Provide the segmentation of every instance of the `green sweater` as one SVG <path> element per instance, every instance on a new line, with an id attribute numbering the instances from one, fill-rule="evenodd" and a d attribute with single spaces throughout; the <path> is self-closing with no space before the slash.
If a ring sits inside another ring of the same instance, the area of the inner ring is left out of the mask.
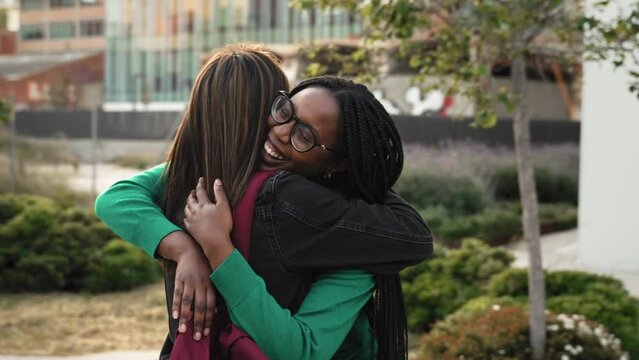
<path id="1" fill-rule="evenodd" d="M 226 301 L 233 323 L 252 337 L 270 359 L 328 359 L 334 356 L 340 359 L 370 359 L 373 336 L 368 320 L 362 309 L 372 294 L 374 285 L 373 275 L 360 271 L 340 271 L 319 275 L 297 313 L 293 315 L 288 309 L 283 309 L 267 291 L 263 280 L 250 267 L 246 260 L 236 250 L 210 277 Z M 117 182 L 98 197 L 95 207 L 97 215 L 120 237 L 137 245 L 154 258 L 157 247 L 163 238 L 174 231 L 183 231 L 167 219 L 158 205 L 167 181 L 162 175 L 164 163 L 128 179 Z"/>

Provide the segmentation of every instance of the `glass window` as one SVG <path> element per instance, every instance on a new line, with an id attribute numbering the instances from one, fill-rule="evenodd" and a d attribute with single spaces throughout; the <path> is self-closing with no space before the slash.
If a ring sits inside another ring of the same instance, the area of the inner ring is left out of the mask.
<path id="1" fill-rule="evenodd" d="M 66 23 L 52 23 L 50 26 L 50 39 L 57 39 L 70 38 L 75 36 L 75 28 L 74 23 L 64 22 Z"/>
<path id="2" fill-rule="evenodd" d="M 71 7 L 75 5 L 75 0 L 51 0 L 50 2 L 50 6 L 53 8 L 60 7 Z"/>
<path id="3" fill-rule="evenodd" d="M 82 21 L 80 24 L 80 36 L 84 37 L 99 36 L 103 35 L 103 20 L 91 20 L 89 21 Z"/>
<path id="4" fill-rule="evenodd" d="M 32 24 L 30 25 L 22 25 L 20 29 L 20 36 L 22 40 L 35 40 L 44 38 L 44 25 L 40 24 Z"/>
<path id="5" fill-rule="evenodd" d="M 45 7 L 45 0 L 24 0 L 20 1 L 20 7 L 23 11 L 27 10 L 44 9 Z"/>

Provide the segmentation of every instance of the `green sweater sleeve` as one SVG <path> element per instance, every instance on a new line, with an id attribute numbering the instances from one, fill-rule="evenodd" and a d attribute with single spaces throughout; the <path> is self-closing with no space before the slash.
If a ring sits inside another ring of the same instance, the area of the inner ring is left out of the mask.
<path id="1" fill-rule="evenodd" d="M 166 164 L 160 164 L 128 179 L 117 182 L 96 198 L 95 210 L 98 217 L 120 237 L 140 247 L 152 257 L 156 257 L 155 252 L 158 245 L 165 236 L 173 232 L 183 230 L 167 219 L 158 205 L 166 185 L 166 178 L 161 176 Z"/>
<path id="2" fill-rule="evenodd" d="M 267 291 L 263 280 L 255 274 L 241 254 L 236 249 L 210 277 L 226 301 L 232 322 L 251 336 L 270 359 L 328 359 L 333 356 L 344 340 L 358 318 L 360 311 L 372 295 L 374 284 L 373 275 L 365 272 L 345 270 L 319 276 L 296 314 L 292 316 L 289 310 L 282 309 Z"/>

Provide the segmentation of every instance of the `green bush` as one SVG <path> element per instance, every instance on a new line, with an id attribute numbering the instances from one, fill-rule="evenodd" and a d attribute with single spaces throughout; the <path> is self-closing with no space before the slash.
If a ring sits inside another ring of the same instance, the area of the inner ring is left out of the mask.
<path id="1" fill-rule="evenodd" d="M 118 291 L 131 289 L 137 286 L 147 284 L 158 280 L 161 276 L 161 269 L 158 262 L 148 256 L 140 249 L 131 244 L 119 239 L 114 239 L 106 245 L 102 249 L 100 258 L 85 281 L 85 288 L 92 292 Z"/>
<path id="2" fill-rule="evenodd" d="M 535 179 L 538 198 L 541 203 L 568 203 L 576 206 L 578 200 L 578 183 L 577 179 L 567 173 L 552 172 L 546 168 L 541 166 L 535 166 Z M 492 180 L 495 198 L 498 200 L 519 200 L 519 189 L 516 165 L 502 166 L 496 170 L 493 176 Z"/>
<path id="3" fill-rule="evenodd" d="M 539 219 L 543 234 L 552 231 L 557 231 L 569 229 L 577 227 L 578 219 L 578 210 L 574 205 L 558 203 L 556 204 L 540 204 L 539 209 Z"/>
<path id="4" fill-rule="evenodd" d="M 604 325 L 612 331 L 621 341 L 623 348 L 629 352 L 633 358 L 639 358 L 639 300 L 630 296 L 627 291 L 613 284 L 596 283 L 585 292 L 581 294 L 568 294 L 549 297 L 547 303 L 547 308 L 555 312 L 567 313 L 572 312 L 580 314 Z"/>
<path id="5" fill-rule="evenodd" d="M 460 177 L 448 177 L 440 176 L 421 171 L 405 171 L 397 182 L 394 187 L 398 194 L 410 203 L 419 208 L 423 208 L 440 205 L 447 209 L 450 213 L 459 214 L 471 214 L 482 210 L 487 202 L 486 195 L 483 190 L 474 183 L 471 179 Z"/>
<path id="6" fill-rule="evenodd" d="M 448 211 L 443 206 L 439 205 L 437 206 L 430 206 L 419 210 L 421 217 L 426 221 L 430 228 L 433 233 L 434 233 L 445 223 L 449 221 L 450 216 Z M 439 233 L 439 231 L 436 232 Z"/>
<path id="7" fill-rule="evenodd" d="M 612 277 L 577 271 L 546 272 L 546 284 L 547 308 L 553 312 L 574 313 L 581 314 L 592 320 L 599 322 L 607 327 L 621 339 L 624 348 L 634 357 L 639 357 L 639 305 L 639 300 L 633 297 L 625 290 L 621 281 Z M 527 297 L 528 289 L 527 269 L 510 269 L 492 278 L 489 288 L 489 295 L 494 296 L 508 296 L 522 299 Z"/>
<path id="8" fill-rule="evenodd" d="M 97 264 L 101 264 L 103 253 L 101 249 L 115 236 L 92 212 L 64 206 L 50 199 L 26 195 L 0 195 L 0 240 L 0 292 L 10 292 L 33 291 L 37 292 L 62 290 L 69 291 L 81 291 L 88 288 L 86 281 L 88 275 Z M 147 275 L 146 262 L 142 261 L 140 270 L 141 274 L 131 274 L 132 282 L 139 285 L 141 279 L 152 279 Z M 126 269 L 133 272 L 138 268 L 127 265 Z M 120 282 L 114 284 L 114 289 L 122 289 Z M 108 290 L 107 285 L 100 289 Z"/>
<path id="9" fill-rule="evenodd" d="M 471 314 L 456 314 L 437 324 L 434 329 L 421 339 L 421 353 L 417 358 L 423 360 L 483 359 L 498 360 L 528 360 L 531 356 L 529 341 L 529 329 L 528 314 L 524 308 L 516 306 L 492 307 L 487 310 L 475 312 Z M 604 327 L 581 316 L 574 316 L 549 314 L 547 319 L 548 329 L 544 359 L 556 360 L 569 359 L 586 360 L 599 359 L 597 360 L 620 359 L 623 355 L 623 351 L 614 335 L 610 334 Z"/>
<path id="10" fill-rule="evenodd" d="M 476 239 L 466 239 L 459 250 L 447 250 L 437 249 L 434 258 L 419 265 L 402 271 L 401 276 L 409 328 L 416 331 L 427 330 L 438 320 L 455 311 L 470 299 L 480 295 L 491 276 L 506 270 L 514 258 L 505 250 L 490 247 Z"/>
<path id="11" fill-rule="evenodd" d="M 522 268 L 510 268 L 496 275 L 492 278 L 488 287 L 488 295 L 496 297 L 506 296 L 515 297 L 527 297 L 528 293 L 528 287 L 527 270 Z"/>
<path id="12" fill-rule="evenodd" d="M 476 229 L 474 236 L 479 238 L 491 245 L 505 244 L 514 237 L 522 233 L 521 217 L 520 213 L 504 207 L 495 207 L 486 209 L 482 212 L 474 216 L 473 219 Z"/>
<path id="13" fill-rule="evenodd" d="M 435 237 L 446 245 L 454 247 L 458 245 L 462 239 L 472 237 L 477 233 L 476 225 L 472 216 L 457 216 L 449 218 L 437 228 L 432 228 L 432 232 Z"/>

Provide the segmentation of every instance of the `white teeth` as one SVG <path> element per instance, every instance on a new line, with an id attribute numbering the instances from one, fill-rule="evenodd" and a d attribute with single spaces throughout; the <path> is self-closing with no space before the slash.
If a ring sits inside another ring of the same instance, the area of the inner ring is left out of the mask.
<path id="1" fill-rule="evenodd" d="M 280 154 L 267 142 L 265 142 L 264 147 L 264 148 L 268 155 L 269 155 L 273 158 L 280 160 L 284 160 L 284 156 Z"/>

